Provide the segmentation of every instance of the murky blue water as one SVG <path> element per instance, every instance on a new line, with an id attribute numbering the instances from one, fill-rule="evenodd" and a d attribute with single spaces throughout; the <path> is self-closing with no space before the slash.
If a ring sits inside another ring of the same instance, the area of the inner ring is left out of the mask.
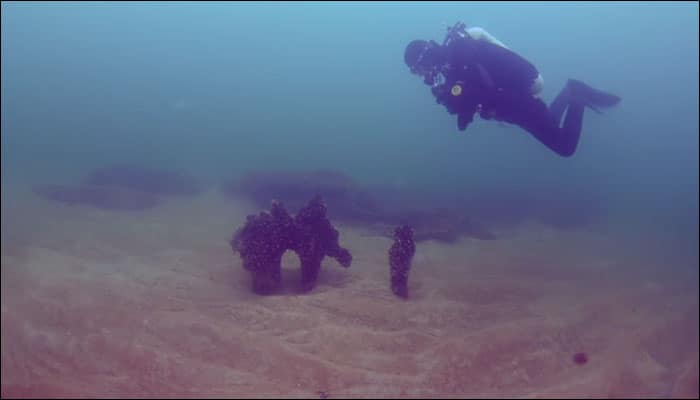
<path id="1" fill-rule="evenodd" d="M 188 2 L 62 3 L 2 2 L 2 74 L 1 165 L 3 201 L 12 198 L 16 187 L 77 182 L 97 168 L 118 164 L 173 170 L 193 176 L 207 189 L 214 190 L 226 182 L 257 170 L 299 171 L 321 169 L 340 171 L 362 185 L 389 186 L 410 192 L 437 207 L 469 207 L 469 214 L 489 225 L 530 217 L 575 229 L 590 222 L 613 227 L 621 241 L 639 243 L 637 257 L 658 263 L 658 275 L 698 276 L 698 4 L 693 2 L 549 3 L 264 3 Z M 442 40 L 446 27 L 460 20 L 483 28 L 534 64 L 544 77 L 543 99 L 548 103 L 571 77 L 621 96 L 621 104 L 600 114 L 586 111 L 582 136 L 576 155 L 567 159 L 556 155 L 520 128 L 477 119 L 464 133 L 457 130 L 456 119 L 438 105 L 420 79 L 410 74 L 402 59 L 405 46 L 413 39 Z M 3 221 L 3 233 L 14 229 Z"/>

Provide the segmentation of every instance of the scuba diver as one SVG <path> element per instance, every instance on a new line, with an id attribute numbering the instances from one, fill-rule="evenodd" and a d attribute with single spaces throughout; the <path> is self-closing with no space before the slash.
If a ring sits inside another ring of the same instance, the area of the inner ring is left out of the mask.
<path id="1" fill-rule="evenodd" d="M 517 125 L 529 132 L 538 140 L 560 156 L 568 157 L 574 154 L 580 137 L 585 106 L 599 113 L 600 109 L 614 106 L 619 103 L 621 97 L 592 88 L 579 80 L 569 79 L 565 86 L 548 107 L 537 95 L 542 90 L 543 80 L 537 69 L 528 61 L 508 48 L 483 29 L 475 27 L 467 29 L 464 23 L 460 22 L 449 28 L 446 37 L 441 45 L 434 41 L 416 40 L 410 42 L 405 49 L 404 60 L 412 73 L 422 77 L 425 84 L 429 86 L 438 103 L 444 105 L 450 114 L 457 115 L 458 129 L 464 131 L 473 120 L 474 113 L 478 113 L 482 119 L 500 121 Z M 563 126 L 560 120 L 566 111 Z"/>

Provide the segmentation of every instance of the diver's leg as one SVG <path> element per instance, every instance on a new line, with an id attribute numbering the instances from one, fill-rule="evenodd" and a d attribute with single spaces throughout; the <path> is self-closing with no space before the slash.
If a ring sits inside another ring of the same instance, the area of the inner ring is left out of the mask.
<path id="1" fill-rule="evenodd" d="M 584 106 L 576 103 L 565 103 L 561 110 L 556 111 L 560 115 L 556 115 L 540 100 L 533 97 L 523 102 L 517 112 L 508 122 L 515 123 L 532 134 L 535 138 L 560 156 L 567 157 L 574 154 L 580 137 Z M 563 128 L 559 126 L 562 114 L 566 111 L 566 115 Z"/>
<path id="2" fill-rule="evenodd" d="M 559 93 L 552 102 L 549 107 L 549 112 L 556 122 L 558 127 L 560 124 L 560 122 L 565 111 L 571 100 L 571 95 L 568 83 Z"/>
<path id="3" fill-rule="evenodd" d="M 561 141 L 560 145 L 562 149 L 567 149 L 572 155 L 575 151 L 580 138 L 582 128 L 583 118 L 585 107 L 583 104 L 576 102 L 572 102 L 567 109 L 565 118 L 559 136 Z"/>
<path id="4" fill-rule="evenodd" d="M 511 117 L 512 121 L 525 129 L 546 146 L 561 156 L 568 157 L 575 153 L 580 137 L 585 107 L 595 109 L 615 106 L 622 99 L 618 96 L 595 89 L 575 79 L 569 79 L 566 85 L 547 108 L 541 100 L 534 98 L 530 100 L 525 100 L 516 114 Z M 561 121 L 564 116 L 563 127 Z"/>
<path id="5" fill-rule="evenodd" d="M 594 89 L 580 81 L 569 79 L 566 85 L 549 106 L 548 118 L 542 108 L 542 101 L 532 102 L 526 107 L 527 112 L 523 117 L 520 125 L 527 130 L 541 142 L 561 156 L 567 157 L 573 155 L 576 150 L 580 138 L 585 107 L 589 107 L 597 111 L 597 107 L 611 107 L 619 103 L 620 98 L 615 95 Z M 563 126 L 561 124 L 562 117 L 564 117 Z"/>
<path id="6" fill-rule="evenodd" d="M 554 139 L 549 144 L 545 143 L 551 149 L 563 157 L 571 157 L 575 152 L 579 143 L 582 127 L 585 106 L 579 103 L 570 103 L 566 110 L 566 115 L 564 118 L 563 126 L 560 128 L 557 121 L 557 127 L 549 127 L 547 134 Z M 539 136 L 533 133 L 535 137 Z"/>

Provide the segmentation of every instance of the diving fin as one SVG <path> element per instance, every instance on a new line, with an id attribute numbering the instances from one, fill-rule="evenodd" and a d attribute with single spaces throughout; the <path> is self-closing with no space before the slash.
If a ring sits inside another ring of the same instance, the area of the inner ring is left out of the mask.
<path id="1" fill-rule="evenodd" d="M 573 79 L 569 79 L 567 85 L 572 99 L 581 103 L 599 113 L 601 113 L 600 108 L 608 108 L 616 105 L 622 100 L 619 96 L 599 90 L 593 88 L 578 80 Z"/>

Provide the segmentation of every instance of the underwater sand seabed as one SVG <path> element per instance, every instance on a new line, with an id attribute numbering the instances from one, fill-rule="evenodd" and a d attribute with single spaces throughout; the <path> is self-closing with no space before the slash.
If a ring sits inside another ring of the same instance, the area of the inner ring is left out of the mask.
<path id="1" fill-rule="evenodd" d="M 651 256 L 643 238 L 603 224 L 565 231 L 533 222 L 496 232 L 499 240 L 478 240 L 464 236 L 454 243 L 418 242 L 409 281 L 409 300 L 398 299 L 390 290 L 387 252 L 393 240 L 336 222 L 341 242 L 353 255 L 352 267 L 345 269 L 326 257 L 314 290 L 301 296 L 292 289 L 299 278 L 299 259 L 289 251 L 283 258 L 283 280 L 289 289 L 274 296 L 258 296 L 250 291 L 250 277 L 228 243 L 233 231 L 244 223 L 247 214 L 261 211 L 251 203 L 231 201 L 214 189 L 195 196 L 170 199 L 157 207 L 130 214 L 50 202 L 35 195 L 30 188 L 13 188 L 11 196 L 3 187 L 2 216 L 2 397 L 271 397 L 468 397 L 491 396 L 528 397 L 698 397 L 698 274 L 665 274 L 664 258 Z"/>

